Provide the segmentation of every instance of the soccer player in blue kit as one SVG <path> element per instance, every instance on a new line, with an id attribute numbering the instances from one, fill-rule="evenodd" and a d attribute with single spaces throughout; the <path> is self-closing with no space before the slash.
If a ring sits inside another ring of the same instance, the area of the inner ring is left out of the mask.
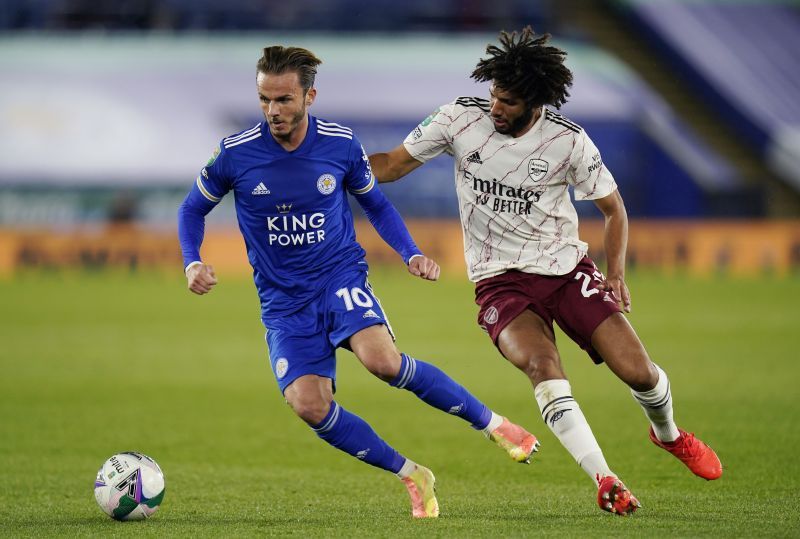
<path id="1" fill-rule="evenodd" d="M 199 257 L 206 216 L 227 192 L 233 191 L 238 219 L 260 299 L 270 360 L 278 385 L 293 411 L 329 444 L 365 462 L 396 474 L 408 488 L 414 518 L 435 517 L 439 515 L 432 472 L 402 455 L 378 436 L 364 420 L 334 402 L 335 352 L 338 347 L 350 349 L 369 371 L 393 387 L 409 390 L 431 406 L 464 419 L 505 450 L 517 462 L 527 462 L 538 445 L 536 437 L 492 411 L 438 368 L 398 351 L 386 317 L 367 280 L 365 252 L 357 242 L 346 194 L 352 193 L 381 237 L 402 256 L 411 274 L 431 281 L 439 278 L 439 266 L 419 251 L 398 213 L 379 190 L 364 149 L 349 128 L 314 117 L 306 111 L 316 97 L 314 79 L 320 60 L 309 51 L 298 47 L 267 46 L 257 64 L 257 90 L 265 122 L 223 140 L 211 160 L 201 172 L 179 210 L 179 234 L 189 290 L 202 296 L 218 283 L 213 268 Z"/>

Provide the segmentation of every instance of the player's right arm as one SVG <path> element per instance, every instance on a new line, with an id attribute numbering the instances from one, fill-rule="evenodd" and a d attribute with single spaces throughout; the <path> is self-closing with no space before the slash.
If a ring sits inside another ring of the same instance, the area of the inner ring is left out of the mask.
<path id="1" fill-rule="evenodd" d="M 188 266 L 185 271 L 188 283 L 189 290 L 196 294 L 201 295 L 205 294 L 211 291 L 212 287 L 217 284 L 216 276 L 212 266 L 199 261 L 196 261 Z"/>
<path id="2" fill-rule="evenodd" d="M 424 163 L 411 156 L 404 145 L 400 145 L 390 151 L 385 153 L 376 153 L 369 156 L 370 165 L 377 180 L 381 183 L 392 182 L 406 175 Z"/>
<path id="3" fill-rule="evenodd" d="M 454 102 L 439 108 L 421 122 L 406 138 L 403 143 L 392 150 L 384 153 L 376 153 L 369 156 L 370 165 L 377 180 L 381 183 L 391 182 L 403 177 L 434 157 L 449 149 L 452 142 L 450 130 L 453 120 L 453 114 Z"/>
<path id="4" fill-rule="evenodd" d="M 200 248 L 203 242 L 205 226 L 205 216 L 215 207 L 230 188 L 229 175 L 227 169 L 223 146 L 221 145 L 198 176 L 194 184 L 178 210 L 178 233 L 189 290 L 199 295 L 208 293 L 217 282 L 213 267 L 203 262 L 200 255 Z"/>

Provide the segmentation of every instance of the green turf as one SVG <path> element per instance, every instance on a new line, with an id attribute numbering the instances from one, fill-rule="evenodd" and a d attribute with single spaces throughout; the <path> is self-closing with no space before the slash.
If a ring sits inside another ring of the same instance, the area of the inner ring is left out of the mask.
<path id="1" fill-rule="evenodd" d="M 532 466 L 517 465 L 461 421 L 428 408 L 409 393 L 392 389 L 365 372 L 347 352 L 340 355 L 337 402 L 367 419 L 392 445 L 436 472 L 442 514 L 437 521 L 412 522 L 404 488 L 391 474 L 369 467 L 319 441 L 283 403 L 270 373 L 252 282 L 224 279 L 212 295 L 200 298 L 187 293 L 181 280 L 157 275 L 28 275 L 0 283 L 0 536 L 362 536 L 369 537 L 420 536 L 799 536 L 798 459 L 798 351 L 800 279 L 753 281 L 667 279 L 641 275 L 629 280 L 635 304 L 631 319 L 650 352 L 671 377 L 678 422 L 715 446 L 726 468 L 721 480 L 709 483 L 692 476 L 678 461 L 650 444 L 644 416 L 623 385 L 603 367 L 596 367 L 562 334 L 558 338 L 573 389 L 611 465 L 640 499 L 645 507 L 631 519 L 616 518 L 595 507 L 593 486 L 541 422 L 527 381 L 501 359 L 476 325 L 470 285 L 461 276 L 430 284 L 380 267 L 371 277 L 405 351 L 438 364 L 495 409 L 530 428 L 544 443 Z M 163 506 L 151 521 L 116 523 L 98 511 L 92 496 L 93 477 L 105 457 L 122 450 L 139 450 L 157 459 L 166 474 L 167 490 Z"/>

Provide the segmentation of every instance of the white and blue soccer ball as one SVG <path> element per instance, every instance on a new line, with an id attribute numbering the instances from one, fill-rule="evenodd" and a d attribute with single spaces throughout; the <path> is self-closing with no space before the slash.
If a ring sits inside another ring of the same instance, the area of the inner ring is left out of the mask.
<path id="1" fill-rule="evenodd" d="M 165 489 L 165 479 L 160 467 L 152 458 L 137 452 L 123 452 L 111 456 L 101 467 L 97 474 L 94 487 L 95 499 L 102 510 L 111 517 L 117 520 L 140 520 L 148 518 L 155 513 L 163 500 Z"/>

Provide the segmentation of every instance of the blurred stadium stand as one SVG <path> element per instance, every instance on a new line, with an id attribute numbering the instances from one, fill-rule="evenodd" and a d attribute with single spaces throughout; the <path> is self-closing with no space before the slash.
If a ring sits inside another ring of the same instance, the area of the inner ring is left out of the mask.
<path id="1" fill-rule="evenodd" d="M 800 91 L 800 2 L 792 0 L 609 0 L 594 2 L 567 0 L 561 5 L 572 27 L 631 66 L 712 149 L 733 166 L 747 187 L 735 197 L 756 201 L 765 216 L 800 216 L 800 187 L 797 180 L 800 169 L 800 138 L 797 127 L 798 95 Z"/>
<path id="2" fill-rule="evenodd" d="M 796 189 L 800 189 L 800 61 L 800 14 L 798 1 L 781 0 L 738 2 L 680 2 L 673 0 L 654 2 L 628 0 L 626 7 L 630 16 L 658 47 L 665 57 L 715 108 L 721 117 L 742 137 L 762 154 L 773 171 Z"/>
<path id="3" fill-rule="evenodd" d="M 494 0 L 490 2 L 479 0 L 407 0 L 400 2 L 393 0 L 294 0 L 290 2 L 270 0 L 228 0 L 221 2 L 214 0 L 4 0 L 0 6 L 0 28 L 16 30 L 62 30 L 66 29 L 216 31 L 263 30 L 349 32 L 393 32 L 424 31 L 447 32 L 482 31 L 517 27 L 521 20 L 541 28 L 551 21 L 551 5 L 557 2 L 522 0 Z"/>
<path id="4" fill-rule="evenodd" d="M 324 59 L 317 82 L 321 95 L 311 112 L 354 128 L 369 152 L 394 147 L 429 111 L 457 96 L 486 94 L 486 87 L 469 82 L 468 73 L 500 29 L 518 29 L 527 23 L 557 36 L 556 44 L 566 49 L 576 80 L 564 113 L 587 128 L 621 186 L 631 216 L 665 218 L 798 216 L 800 185 L 790 182 L 800 147 L 797 131 L 797 67 L 797 45 L 776 51 L 774 43 L 800 39 L 796 1 L 586 1 L 580 0 L 410 1 L 300 0 L 289 2 L 247 0 L 5 0 L 0 5 L 0 131 L 0 226 L 77 225 L 125 217 L 156 226 L 173 226 L 175 207 L 219 139 L 260 120 L 251 85 L 255 61 L 262 46 L 271 43 L 297 44 L 315 50 Z M 450 160 L 441 157 L 399 185 L 384 188 L 405 216 L 452 217 L 456 212 Z M 723 71 L 732 53 L 752 67 L 746 87 Z M 762 26 L 749 40 L 732 34 L 743 16 Z M 715 37 L 720 10 L 731 14 L 720 37 Z M 232 222 L 229 202 L 213 219 Z M 687 20 L 677 28 L 660 22 L 679 15 Z M 597 216 L 592 204 L 581 204 L 578 211 Z M 706 107 L 700 98 L 713 93 L 716 105 Z M 778 58 L 780 64 L 758 70 L 760 63 Z M 775 40 L 758 37 L 774 26 Z M 748 50 L 734 53 L 731 41 Z M 755 138 L 740 137 L 739 128 Z M 689 23 L 708 26 L 702 32 Z"/>

